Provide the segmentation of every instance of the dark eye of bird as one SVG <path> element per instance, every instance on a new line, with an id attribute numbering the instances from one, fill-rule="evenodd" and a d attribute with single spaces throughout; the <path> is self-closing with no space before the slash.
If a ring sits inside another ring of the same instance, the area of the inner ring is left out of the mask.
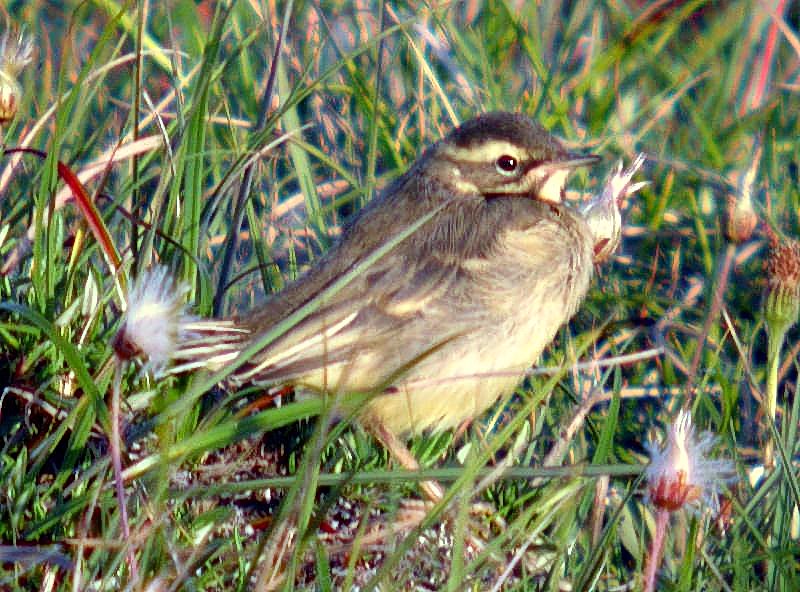
<path id="1" fill-rule="evenodd" d="M 518 166 L 518 162 L 516 158 L 512 156 L 508 155 L 501 155 L 496 161 L 496 166 L 499 172 L 506 174 L 515 172 Z"/>

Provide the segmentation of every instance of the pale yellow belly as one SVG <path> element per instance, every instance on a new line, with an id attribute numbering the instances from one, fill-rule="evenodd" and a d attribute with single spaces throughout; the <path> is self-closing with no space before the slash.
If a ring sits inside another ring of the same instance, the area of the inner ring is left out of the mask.
<path id="1" fill-rule="evenodd" d="M 366 347 L 348 360 L 306 376 L 301 382 L 319 391 L 336 393 L 343 397 L 352 392 L 374 392 L 358 415 L 367 428 L 374 419 L 398 435 L 453 428 L 465 420 L 478 417 L 500 398 L 511 393 L 563 325 L 575 311 L 587 290 L 591 276 L 591 245 L 579 242 L 570 250 L 562 246 L 571 236 L 564 237 L 558 226 L 549 234 L 540 229 L 534 234 L 510 235 L 501 257 L 475 262 L 474 275 L 455 287 L 461 292 L 446 294 L 430 304 L 421 317 L 399 327 L 396 333 L 372 348 Z M 410 344 L 428 344 L 424 354 Z"/>

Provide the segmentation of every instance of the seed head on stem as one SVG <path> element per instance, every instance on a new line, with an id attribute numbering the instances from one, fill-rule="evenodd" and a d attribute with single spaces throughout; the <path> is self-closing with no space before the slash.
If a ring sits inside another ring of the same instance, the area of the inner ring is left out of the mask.
<path id="1" fill-rule="evenodd" d="M 766 320 L 775 332 L 785 332 L 796 322 L 800 311 L 800 244 L 797 240 L 781 238 L 773 234 L 770 238 L 770 247 L 765 266 L 767 281 L 767 295 L 765 307 Z"/>
<path id="2" fill-rule="evenodd" d="M 718 495 L 722 484 L 731 481 L 735 474 L 732 463 L 724 460 L 711 460 L 706 457 L 716 441 L 716 437 L 708 431 L 696 436 L 689 411 L 681 410 L 676 419 L 668 430 L 665 444 L 662 448 L 652 441 L 646 444 L 652 459 L 647 471 L 648 499 L 654 506 L 674 512 L 688 505 L 698 509 L 701 503 L 715 511 L 718 507 Z"/>
<path id="3" fill-rule="evenodd" d="M 787 332 L 795 324 L 800 313 L 800 244 L 797 240 L 779 237 L 774 231 L 770 231 L 770 246 L 765 266 L 767 287 L 764 309 L 768 338 L 767 381 L 764 402 L 764 414 L 766 421 L 774 423 L 777 414 L 778 374 L 781 353 Z M 774 445 L 771 429 L 767 425 L 764 430 L 764 466 L 771 469 L 774 465 Z"/>
<path id="4" fill-rule="evenodd" d="M 689 411 L 681 410 L 668 430 L 665 444 L 661 446 L 653 442 L 648 443 L 651 461 L 647 471 L 647 499 L 655 507 L 656 527 L 649 553 L 645 574 L 645 592 L 652 592 L 655 588 L 656 573 L 660 563 L 670 514 L 686 507 L 697 510 L 704 506 L 716 514 L 719 507 L 718 498 L 722 485 L 736 480 L 733 463 L 725 460 L 710 460 L 707 456 L 717 439 L 708 431 L 696 436 Z"/>

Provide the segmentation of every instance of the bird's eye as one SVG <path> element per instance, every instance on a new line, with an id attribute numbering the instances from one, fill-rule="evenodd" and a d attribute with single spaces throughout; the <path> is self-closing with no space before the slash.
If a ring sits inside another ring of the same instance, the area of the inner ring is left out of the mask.
<path id="1" fill-rule="evenodd" d="M 515 157 L 508 155 L 502 155 L 496 159 L 496 167 L 499 172 L 504 175 L 507 175 L 515 173 L 518 167 L 518 161 Z"/>

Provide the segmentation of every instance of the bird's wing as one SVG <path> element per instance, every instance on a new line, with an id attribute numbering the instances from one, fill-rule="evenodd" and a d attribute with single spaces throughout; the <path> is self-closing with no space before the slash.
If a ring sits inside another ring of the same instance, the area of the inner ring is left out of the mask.
<path id="1" fill-rule="evenodd" d="M 520 269 L 497 269 L 497 253 L 514 246 L 517 235 L 523 236 L 547 216 L 547 207 L 527 199 L 479 201 L 480 208 L 467 216 L 461 207 L 446 211 L 433 225 L 435 233 L 422 228 L 333 294 L 330 287 L 384 243 L 377 236 L 386 234 L 385 225 L 365 217 L 359 222 L 362 227 L 330 250 L 308 273 L 241 319 L 199 321 L 190 329 L 194 338 L 183 341 L 175 357 L 181 369 L 202 366 L 216 369 L 239 358 L 242 352 L 260 340 L 265 344 L 230 376 L 234 383 L 286 383 L 336 365 L 351 364 L 374 368 L 373 386 L 447 342 L 476 327 L 489 326 L 506 311 L 501 307 L 510 299 L 498 294 L 497 276 L 530 275 L 530 264 Z M 541 249 L 555 248 L 558 241 L 542 245 Z M 519 286 L 528 278 L 520 277 Z"/>
<path id="2" fill-rule="evenodd" d="M 375 378 L 360 381 L 366 388 L 379 386 L 383 380 L 472 327 L 486 325 L 486 316 L 497 313 L 479 305 L 491 295 L 494 286 L 475 281 L 477 276 L 484 275 L 499 236 L 509 226 L 526 227 L 537 222 L 536 212 L 510 211 L 504 200 L 494 203 L 478 200 L 471 204 L 472 214 L 466 215 L 463 203 L 442 211 L 436 219 L 378 260 L 325 302 L 261 350 L 233 375 L 240 382 L 278 383 L 291 381 L 323 368 L 351 364 L 351 374 L 359 375 L 367 365 L 374 370 Z M 385 234 L 385 220 L 377 222 L 367 215 L 359 220 L 360 228 L 330 251 L 309 274 L 276 296 L 264 307 L 250 327 L 259 327 L 254 336 L 273 329 L 314 299 L 382 244 L 376 237 Z M 371 239 L 368 244 L 361 242 L 365 236 Z"/>
<path id="3" fill-rule="evenodd" d="M 437 340 L 448 339 L 437 331 L 427 335 L 415 330 L 411 344 L 395 339 L 402 334 L 407 335 L 409 326 L 430 327 L 437 323 L 418 323 L 419 317 L 426 315 L 441 316 L 440 300 L 449 291 L 459 272 L 457 262 L 430 257 L 417 261 L 401 260 L 390 256 L 380 260 L 333 296 L 330 302 L 303 318 L 253 356 L 246 365 L 233 374 L 235 382 L 275 383 L 288 382 L 325 368 L 348 364 L 357 375 L 361 358 L 371 357 L 372 363 L 381 367 L 379 375 L 357 380 L 367 388 L 378 387 L 384 378 L 393 374 L 405 363 L 424 352 L 424 348 L 436 348 Z"/>

